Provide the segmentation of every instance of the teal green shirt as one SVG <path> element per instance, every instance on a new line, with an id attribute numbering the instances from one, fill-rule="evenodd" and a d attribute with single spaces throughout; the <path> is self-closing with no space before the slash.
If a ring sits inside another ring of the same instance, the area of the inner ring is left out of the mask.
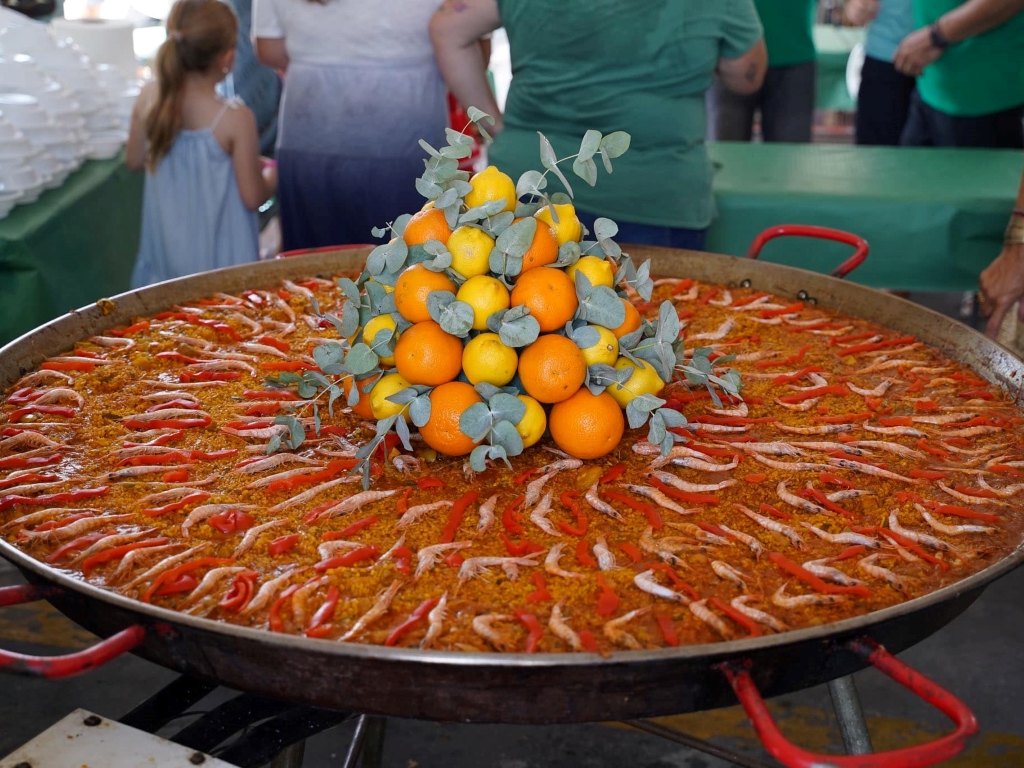
<path id="1" fill-rule="evenodd" d="M 938 60 L 927 67 L 917 81 L 918 90 L 923 101 L 933 108 L 950 115 L 963 117 L 984 115 L 1002 111 L 1024 104 L 1024 11 L 1002 25 L 985 33 L 950 46 Z M 918 28 L 930 25 L 947 12 L 963 4 L 963 0 L 914 0 L 915 22 Z"/>
<path id="2" fill-rule="evenodd" d="M 754 0 L 763 25 L 765 41 L 768 52 L 769 66 L 774 67 L 795 65 L 815 61 L 816 53 L 813 38 L 813 26 L 818 3 L 817 0 Z"/>
<path id="3" fill-rule="evenodd" d="M 720 57 L 739 58 L 761 38 L 761 28 L 751 0 L 570 0 L 498 0 L 503 23 L 509 37 L 513 77 L 505 108 L 505 128 L 489 150 L 489 160 L 516 180 L 525 170 L 540 169 L 538 130 L 550 139 L 559 158 L 575 154 L 586 130 L 595 129 L 605 134 L 622 129 L 633 136 L 629 152 L 613 161 L 614 173 L 607 175 L 598 156 L 598 182 L 593 188 L 571 173 L 571 163 L 561 165 L 574 190 L 576 207 L 589 213 L 642 224 L 695 229 L 707 228 L 713 218 L 712 169 L 704 144 L 706 129 L 705 95 Z M 561 184 L 549 174 L 549 192 L 560 191 Z"/>

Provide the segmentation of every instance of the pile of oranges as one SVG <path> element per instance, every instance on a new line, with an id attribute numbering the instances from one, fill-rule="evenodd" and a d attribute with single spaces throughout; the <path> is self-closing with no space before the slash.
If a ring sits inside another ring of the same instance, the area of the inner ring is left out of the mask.
<path id="1" fill-rule="evenodd" d="M 572 204 L 549 203 L 535 212 L 536 228 L 516 275 L 492 271 L 496 238 L 479 224 L 469 223 L 452 228 L 444 211 L 430 202 L 408 220 L 399 235 L 411 252 L 416 246 L 443 245 L 452 260 L 443 270 L 420 262 L 403 266 L 390 285 L 383 285 L 391 300 L 381 312 L 363 313 L 363 324 L 350 342 L 374 347 L 380 366 L 359 382 L 358 402 L 353 394 L 348 400 L 357 414 L 381 420 L 392 417 L 407 418 L 412 396 L 429 397 L 429 417 L 418 429 L 425 443 L 440 453 L 455 456 L 468 455 L 482 440 L 467 433 L 463 417 L 469 409 L 499 390 L 523 402 L 522 415 L 514 425 L 524 448 L 534 445 L 548 432 L 560 449 L 577 458 L 594 459 L 615 449 L 625 430 L 624 410 L 636 396 L 657 394 L 666 384 L 653 367 L 641 360 L 620 355 L 619 339 L 641 328 L 641 316 L 625 296 L 624 285 L 615 286 L 617 266 L 594 242 L 568 265 L 559 263 L 566 243 L 580 243 L 585 232 Z M 517 209 L 516 185 L 509 176 L 492 166 L 470 178 L 462 210 L 490 204 L 488 210 L 512 213 Z M 622 302 L 622 323 L 612 328 L 588 322 L 581 308 L 580 284 L 591 287 L 604 286 L 608 295 Z M 515 309 L 535 320 L 539 331 L 529 343 L 516 346 L 494 331 L 494 318 Z M 445 330 L 437 319 L 437 306 L 431 307 L 431 297 L 446 296 L 462 309 L 468 329 L 462 336 Z M 588 367 L 596 365 L 632 372 L 608 387 L 596 387 L 588 379 Z M 587 324 L 593 330 L 582 338 L 576 332 Z M 598 340 L 582 348 L 577 339 Z"/>

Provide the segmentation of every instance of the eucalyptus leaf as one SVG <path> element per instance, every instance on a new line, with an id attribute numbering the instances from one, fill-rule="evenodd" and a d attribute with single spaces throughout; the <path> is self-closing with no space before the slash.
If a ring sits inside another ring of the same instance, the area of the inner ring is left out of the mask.
<path id="1" fill-rule="evenodd" d="M 472 148 L 464 146 L 452 146 L 448 145 L 440 150 L 440 155 L 445 158 L 460 159 L 467 158 L 472 155 Z"/>
<path id="2" fill-rule="evenodd" d="M 649 260 L 642 263 L 637 270 L 636 278 L 633 284 L 636 291 L 645 301 L 650 301 L 653 291 L 654 285 L 653 280 L 650 275 L 650 262 Z"/>
<path id="3" fill-rule="evenodd" d="M 549 196 L 549 200 L 550 204 L 559 205 L 571 204 L 573 200 L 570 196 L 563 192 L 555 192 Z M 586 231 L 585 227 L 583 231 Z"/>
<path id="4" fill-rule="evenodd" d="M 609 328 L 617 328 L 625 322 L 625 307 L 614 291 L 606 286 L 597 286 L 592 288 L 580 303 L 582 312 L 589 323 Z M 583 274 L 578 270 L 577 277 Z"/>
<path id="5" fill-rule="evenodd" d="M 297 388 L 297 394 L 304 399 L 309 399 L 315 397 L 318 388 L 310 382 L 306 381 L 301 381 Z"/>
<path id="6" fill-rule="evenodd" d="M 517 202 L 514 214 L 514 218 L 521 218 L 533 216 L 543 207 L 547 204 L 547 200 L 543 198 L 539 200 L 530 202 Z"/>
<path id="7" fill-rule="evenodd" d="M 460 431 L 472 440 L 477 442 L 483 439 L 492 428 L 492 419 L 490 411 L 486 403 L 476 403 L 463 412 L 460 418 L 459 425 Z"/>
<path id="8" fill-rule="evenodd" d="M 581 258 L 581 250 L 578 242 L 568 241 L 559 247 L 558 258 L 554 265 L 562 268 L 570 266 L 576 263 Z"/>
<path id="9" fill-rule="evenodd" d="M 581 160 L 590 160 L 598 150 L 602 139 L 602 134 L 598 131 L 592 129 L 585 132 L 580 147 L 578 157 Z"/>
<path id="10" fill-rule="evenodd" d="M 600 148 L 604 150 L 610 158 L 616 158 L 622 155 L 628 150 L 631 140 L 631 135 L 623 131 L 615 131 L 603 137 L 600 142 Z"/>
<path id="11" fill-rule="evenodd" d="M 599 151 L 600 156 L 602 160 L 603 165 L 605 169 L 608 174 L 613 174 L 613 168 L 610 157 L 606 148 L 601 147 Z"/>
<path id="12" fill-rule="evenodd" d="M 586 182 L 589 186 L 594 187 L 597 182 L 597 167 L 593 159 L 582 160 L 578 158 L 574 160 L 572 167 L 574 174 Z"/>
<path id="13" fill-rule="evenodd" d="M 496 422 L 504 420 L 513 424 L 518 424 L 526 414 L 526 404 L 516 396 L 499 392 L 488 399 L 488 404 L 493 418 Z"/>
<path id="14" fill-rule="evenodd" d="M 580 349 L 587 349 L 596 345 L 600 342 L 600 334 L 594 326 L 584 325 L 573 330 L 571 337 Z"/>
<path id="15" fill-rule="evenodd" d="M 664 440 L 667 434 L 666 424 L 659 411 L 655 411 L 650 417 L 648 424 L 649 428 L 647 441 L 654 444 L 661 444 Z"/>
<path id="16" fill-rule="evenodd" d="M 447 224 L 450 229 L 454 229 L 457 227 L 461 209 L 461 204 L 457 201 L 450 205 L 442 208 Z"/>
<path id="17" fill-rule="evenodd" d="M 354 281 L 346 277 L 342 277 L 337 280 L 337 285 L 347 299 L 357 303 L 360 301 L 360 290 Z"/>
<path id="18" fill-rule="evenodd" d="M 358 343 L 351 348 L 345 357 L 345 367 L 355 375 L 358 376 L 368 373 L 376 369 L 379 363 L 379 357 L 364 343 Z"/>
<path id="19" fill-rule="evenodd" d="M 439 156 L 439 152 L 427 142 L 423 139 L 419 139 L 418 142 L 419 146 L 425 150 L 431 157 L 435 157 Z"/>
<path id="20" fill-rule="evenodd" d="M 481 382 L 473 386 L 474 388 L 479 395 L 486 401 L 488 401 L 495 395 L 503 391 L 502 389 L 486 382 Z"/>
<path id="21" fill-rule="evenodd" d="M 435 205 L 436 208 L 445 208 L 457 202 L 459 198 L 458 193 L 453 189 L 448 189 L 436 200 Z"/>
<path id="22" fill-rule="evenodd" d="M 434 259 L 423 262 L 423 266 L 427 269 L 433 272 L 441 272 L 450 268 L 453 262 L 453 255 L 445 249 L 441 254 L 437 255 Z"/>
<path id="23" fill-rule="evenodd" d="M 510 469 L 512 468 L 508 458 L 509 455 L 506 450 L 502 445 L 490 445 L 487 450 L 487 454 L 488 458 L 495 461 L 500 460 Z"/>
<path id="24" fill-rule="evenodd" d="M 377 227 L 373 227 L 371 230 L 371 234 L 374 238 L 379 239 L 384 237 L 387 233 L 388 229 Z"/>
<path id="25" fill-rule="evenodd" d="M 472 191 L 472 186 L 469 182 L 456 178 L 449 183 L 449 188 L 454 189 L 460 198 L 463 198 Z"/>
<path id="26" fill-rule="evenodd" d="M 471 147 L 473 143 L 472 137 L 457 131 L 447 126 L 445 129 L 447 143 L 451 146 L 466 146 Z"/>
<path id="27" fill-rule="evenodd" d="M 400 415 L 395 424 L 395 430 L 400 440 L 402 445 L 407 451 L 412 452 L 413 448 L 411 442 L 411 437 L 409 428 L 405 418 Z"/>
<path id="28" fill-rule="evenodd" d="M 267 445 L 266 452 L 267 455 L 272 454 L 281 449 L 282 439 L 281 435 L 277 434 L 277 435 L 272 436 Z"/>
<path id="29" fill-rule="evenodd" d="M 666 407 L 662 407 L 657 412 L 661 417 L 667 428 L 678 428 L 682 427 L 688 423 L 685 417 L 679 411 Z"/>
<path id="30" fill-rule="evenodd" d="M 339 330 L 345 339 L 350 338 L 355 335 L 359 328 L 360 322 L 360 317 L 359 312 L 355 303 L 347 300 L 343 305 L 341 323 Z"/>
<path id="31" fill-rule="evenodd" d="M 353 377 L 352 383 L 346 397 L 346 405 L 349 407 L 353 407 L 359 403 L 360 395 L 357 383 Z"/>
<path id="32" fill-rule="evenodd" d="M 523 441 L 514 424 L 508 421 L 498 421 L 494 425 L 490 432 L 490 440 L 493 445 L 501 446 L 505 451 L 508 456 L 512 456 L 521 454 L 523 450 Z"/>
<path id="33" fill-rule="evenodd" d="M 514 223 L 499 236 L 496 242 L 497 249 L 509 256 L 522 257 L 532 245 L 537 226 L 537 220 L 531 216 Z"/>
<path id="34" fill-rule="evenodd" d="M 477 445 L 471 452 L 469 462 L 472 469 L 476 472 L 484 472 L 486 469 L 486 462 L 489 446 L 485 445 Z"/>
<path id="35" fill-rule="evenodd" d="M 417 178 L 414 183 L 418 193 L 429 200 L 433 200 L 442 194 L 443 190 L 441 186 L 434 182 L 421 178 Z"/>
<path id="36" fill-rule="evenodd" d="M 511 321 L 503 320 L 498 331 L 501 341 L 507 346 L 516 348 L 526 346 L 536 341 L 540 333 L 539 322 L 530 314 Z"/>
<path id="37" fill-rule="evenodd" d="M 512 212 L 504 211 L 488 218 L 488 228 L 492 236 L 496 238 L 504 232 L 514 221 L 516 215 Z"/>
<path id="38" fill-rule="evenodd" d="M 638 408 L 635 399 L 629 402 L 625 410 L 628 425 L 630 429 L 636 429 L 644 425 L 648 418 L 648 413 Z"/>
<path id="39" fill-rule="evenodd" d="M 478 124 L 485 120 L 493 125 L 495 121 L 492 116 L 473 106 L 469 106 L 466 111 L 467 117 L 473 122 Z"/>
<path id="40" fill-rule="evenodd" d="M 342 396 L 344 390 L 332 384 L 329 388 L 328 408 L 329 416 L 334 417 L 333 407 L 338 398 Z"/>
<path id="41" fill-rule="evenodd" d="M 618 259 L 622 254 L 620 246 L 613 240 L 609 238 L 605 238 L 598 240 L 604 254 L 613 258 L 614 259 Z"/>
<path id="42" fill-rule="evenodd" d="M 366 262 L 367 271 L 372 275 L 380 274 L 386 267 L 386 258 L 388 253 L 389 245 L 383 244 L 373 249 L 367 257 Z"/>
<path id="43" fill-rule="evenodd" d="M 567 192 L 572 198 L 573 194 L 571 186 L 562 172 L 558 167 L 558 159 L 550 142 L 543 133 L 537 132 L 540 139 L 540 156 L 542 165 L 557 177 L 564 187 Z"/>
<path id="44" fill-rule="evenodd" d="M 547 179 L 542 173 L 536 170 L 529 170 L 521 175 L 516 185 L 516 194 L 517 198 L 527 195 L 539 195 L 543 189 L 547 187 Z"/>
<path id="45" fill-rule="evenodd" d="M 312 355 L 318 367 L 326 373 L 335 375 L 341 367 L 345 357 L 345 351 L 341 345 L 336 342 L 328 342 L 314 347 Z"/>
<path id="46" fill-rule="evenodd" d="M 395 236 L 401 238 L 408 223 L 412 219 L 412 214 L 401 214 L 393 223 L 391 228 Z"/>
<path id="47" fill-rule="evenodd" d="M 409 411 L 409 415 L 414 425 L 418 427 L 422 427 L 429 421 L 431 412 L 431 402 L 428 396 L 424 395 L 420 395 L 410 404 Z"/>

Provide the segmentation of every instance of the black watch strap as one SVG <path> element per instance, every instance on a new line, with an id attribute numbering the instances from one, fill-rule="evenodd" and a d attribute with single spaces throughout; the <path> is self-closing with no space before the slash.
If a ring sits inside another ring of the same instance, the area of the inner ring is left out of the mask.
<path id="1" fill-rule="evenodd" d="M 942 33 L 937 23 L 933 23 L 930 27 L 930 41 L 933 47 L 943 50 L 947 49 L 951 43 Z"/>

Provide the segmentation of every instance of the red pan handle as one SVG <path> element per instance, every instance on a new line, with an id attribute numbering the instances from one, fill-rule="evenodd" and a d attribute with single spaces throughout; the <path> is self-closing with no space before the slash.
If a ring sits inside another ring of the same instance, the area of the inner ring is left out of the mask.
<path id="1" fill-rule="evenodd" d="M 809 237 L 845 243 L 857 249 L 853 255 L 830 273 L 834 277 L 842 279 L 864 262 L 869 252 L 869 243 L 861 237 L 845 231 L 823 227 L 807 225 L 786 224 L 775 226 L 764 231 L 755 238 L 748 251 L 747 258 L 756 259 L 764 245 L 770 240 L 783 236 L 796 236 Z"/>
<path id="2" fill-rule="evenodd" d="M 90 647 L 67 655 L 48 657 L 21 654 L 0 650 L 0 671 L 20 675 L 58 679 L 74 676 L 91 670 L 139 646 L 145 638 L 145 629 L 136 623 Z M 0 588 L 0 607 L 29 603 L 60 594 L 62 590 L 56 587 L 40 587 L 32 585 L 20 585 Z"/>
<path id="3" fill-rule="evenodd" d="M 932 765 L 956 756 L 965 748 L 967 739 L 979 730 L 976 718 L 963 702 L 889 653 L 880 645 L 868 638 L 851 641 L 846 647 L 866 659 L 875 667 L 947 715 L 957 725 L 954 732 L 928 743 L 887 752 L 852 756 L 838 756 L 812 753 L 794 745 L 785 738 L 772 719 L 759 692 L 744 665 L 733 663 L 720 665 L 765 747 L 778 761 L 791 768 L 823 768 L 919 768 Z"/>

